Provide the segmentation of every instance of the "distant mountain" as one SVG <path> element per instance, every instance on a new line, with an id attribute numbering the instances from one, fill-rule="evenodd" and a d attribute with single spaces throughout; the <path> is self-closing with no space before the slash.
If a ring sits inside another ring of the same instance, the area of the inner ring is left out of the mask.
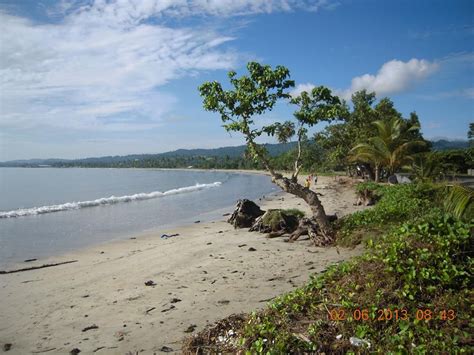
<path id="1" fill-rule="evenodd" d="M 468 148 L 469 146 L 469 141 L 465 140 L 452 140 L 441 139 L 437 140 L 431 141 L 433 150 L 437 150 L 439 151 L 453 149 L 461 149 Z"/>
<path id="2" fill-rule="evenodd" d="M 0 162 L 0 167 L 29 167 L 52 166 L 100 166 L 115 165 L 119 163 L 124 163 L 149 160 L 162 160 L 168 158 L 185 158 L 200 157 L 204 158 L 208 157 L 223 158 L 241 158 L 244 154 L 246 150 L 246 145 L 234 146 L 209 149 L 180 149 L 168 152 L 155 154 L 137 154 L 122 156 L 111 156 L 95 157 L 80 159 L 42 159 L 16 160 L 4 162 Z M 296 146 L 296 142 L 289 142 L 291 143 L 267 144 L 264 145 L 271 156 L 276 156 L 286 152 Z"/>

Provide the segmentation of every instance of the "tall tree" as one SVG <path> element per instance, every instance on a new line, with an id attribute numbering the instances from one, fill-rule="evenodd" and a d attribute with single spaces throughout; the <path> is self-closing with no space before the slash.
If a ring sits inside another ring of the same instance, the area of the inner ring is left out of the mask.
<path id="1" fill-rule="evenodd" d="M 404 120 L 394 116 L 389 120 L 378 120 L 373 123 L 377 130 L 377 134 L 369 139 L 367 143 L 361 143 L 355 146 L 351 151 L 353 154 L 352 159 L 356 161 L 369 162 L 375 166 L 375 181 L 378 182 L 380 178 L 380 171 L 384 167 L 390 175 L 396 172 L 404 165 L 412 160 L 412 150 L 414 146 L 420 145 L 424 145 L 424 141 L 420 140 L 414 140 L 409 137 L 408 133 L 413 130 L 419 129 L 419 126 L 408 126 Z"/>
<path id="2" fill-rule="evenodd" d="M 324 209 L 316 193 L 298 183 L 298 175 L 302 167 L 301 159 L 303 146 L 301 142 L 305 139 L 308 128 L 322 121 L 330 121 L 345 114 L 345 110 L 338 97 L 332 95 L 329 89 L 321 86 L 313 89 L 311 93 L 303 92 L 298 97 L 291 97 L 288 91 L 294 85 L 294 81 L 290 80 L 290 72 L 286 67 L 280 66 L 273 67 L 250 61 L 247 65 L 248 75 L 237 77 L 236 71 L 230 71 L 228 75 L 232 89 L 225 90 L 220 83 L 215 81 L 202 84 L 199 89 L 206 110 L 219 113 L 227 131 L 239 132 L 244 135 L 248 149 L 254 159 L 260 161 L 271 175 L 273 182 L 285 191 L 301 198 L 309 205 L 313 214 L 313 218 L 321 233 L 312 240 L 318 245 L 326 245 L 333 242 L 334 234 Z M 265 149 L 257 140 L 263 134 L 277 137 L 280 142 L 288 141 L 292 137 L 297 136 L 298 150 L 293 165 L 293 172 L 289 178 L 277 172 L 271 162 Z M 255 123 L 256 117 L 272 110 L 279 99 L 287 99 L 297 107 L 292 121 L 281 122 L 260 126 Z"/>

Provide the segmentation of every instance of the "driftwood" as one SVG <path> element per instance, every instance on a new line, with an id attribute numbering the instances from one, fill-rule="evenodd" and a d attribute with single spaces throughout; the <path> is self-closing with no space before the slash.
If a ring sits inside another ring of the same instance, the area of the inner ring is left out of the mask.
<path id="1" fill-rule="evenodd" d="M 304 235 L 308 235 L 312 241 L 315 246 L 326 246 L 332 243 L 334 241 L 330 238 L 328 238 L 321 233 L 320 233 L 318 224 L 316 222 L 313 218 L 301 218 L 298 225 L 297 229 L 291 234 L 289 240 L 287 241 L 291 243 L 296 241 L 300 236 Z M 338 217 L 335 215 L 328 215 L 328 220 L 331 222 L 335 221 Z"/>
<path id="2" fill-rule="evenodd" d="M 67 261 L 63 262 L 48 264 L 44 264 L 40 266 L 36 266 L 25 268 L 13 270 L 5 271 L 0 271 L 0 274 L 9 274 L 14 273 L 27 271 L 45 268 L 57 266 L 67 264 L 74 263 L 78 261 L 79 260 L 70 260 L 72 261 Z"/>
<path id="3" fill-rule="evenodd" d="M 293 242 L 303 235 L 309 235 L 310 238 L 315 246 L 325 246 L 332 243 L 332 239 L 327 237 L 321 233 L 319 226 L 314 218 L 300 218 L 297 214 L 289 213 L 284 210 L 274 209 L 270 209 L 263 215 L 257 218 L 249 231 L 257 231 L 261 233 L 267 233 L 269 238 L 274 238 L 289 235 L 288 242 Z M 334 222 L 338 217 L 334 215 L 327 215 L 329 222 Z"/>
<path id="4" fill-rule="evenodd" d="M 261 210 L 259 206 L 254 203 L 254 202 L 247 199 L 241 199 L 243 200 L 238 200 L 237 204 L 231 216 L 227 221 L 235 227 L 233 228 L 247 228 L 252 226 L 255 220 L 259 217 L 265 213 Z"/>

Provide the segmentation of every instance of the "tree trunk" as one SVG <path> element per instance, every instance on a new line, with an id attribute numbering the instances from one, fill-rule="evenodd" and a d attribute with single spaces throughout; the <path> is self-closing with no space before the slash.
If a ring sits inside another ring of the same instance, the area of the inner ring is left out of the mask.
<path id="1" fill-rule="evenodd" d="M 377 184 L 380 180 L 380 168 L 377 164 L 375 167 L 375 182 L 377 182 Z"/>
<path id="2" fill-rule="evenodd" d="M 272 174 L 274 183 L 284 190 L 284 191 L 299 197 L 303 199 L 310 207 L 312 212 L 314 221 L 316 221 L 320 233 L 322 238 L 313 238 L 315 244 L 323 246 L 332 243 L 334 240 L 334 232 L 328 218 L 316 192 L 304 187 L 291 179 L 284 177 L 281 174 L 276 173 Z"/>
<path id="3" fill-rule="evenodd" d="M 251 133 L 247 127 L 243 132 L 247 137 L 247 142 L 253 149 L 255 153 L 266 169 L 271 174 L 273 182 L 285 191 L 301 198 L 309 205 L 312 212 L 314 221 L 316 221 L 318 229 L 321 235 L 312 237 L 312 239 L 317 246 L 324 246 L 333 243 L 335 236 L 334 232 L 323 207 L 317 195 L 317 193 L 301 185 L 297 181 L 297 175 L 293 174 L 291 179 L 285 177 L 275 171 L 266 157 L 259 152 L 258 146 L 251 137 Z M 316 230 L 316 228 L 311 229 Z"/>

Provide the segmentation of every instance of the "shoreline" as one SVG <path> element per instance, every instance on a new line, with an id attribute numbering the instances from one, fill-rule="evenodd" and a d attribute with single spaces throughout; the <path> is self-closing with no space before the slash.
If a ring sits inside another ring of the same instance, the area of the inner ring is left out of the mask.
<path id="1" fill-rule="evenodd" d="M 195 210 L 195 216 L 184 216 L 177 220 L 173 219 L 168 220 L 163 223 L 155 223 L 155 226 L 144 226 L 133 231 L 128 231 L 124 232 L 120 231 L 112 232 L 106 230 L 102 232 L 94 233 L 95 240 L 76 246 L 65 245 L 51 252 L 45 249 L 35 254 L 35 252 L 17 252 L 10 255 L 6 255 L 4 260 L 0 260 L 0 270 L 7 270 L 24 267 L 29 264 L 24 260 L 36 259 L 38 262 L 47 261 L 52 258 L 60 257 L 63 255 L 89 248 L 128 239 L 131 237 L 140 237 L 149 234 L 167 233 L 168 230 L 179 227 L 192 225 L 195 220 L 208 221 L 217 220 L 223 212 L 233 208 L 236 201 L 227 201 L 228 205 L 224 206 L 214 205 L 212 210 L 200 212 Z M 136 170 L 175 171 L 195 171 L 205 173 L 215 172 L 220 173 L 227 173 L 231 175 L 251 175 L 256 175 L 263 176 L 268 175 L 263 171 L 230 170 L 182 169 L 157 169 L 131 168 Z M 278 191 L 264 192 L 264 189 L 261 193 L 257 192 L 256 195 L 260 197 L 264 194 L 280 193 Z M 60 211 L 56 213 L 67 213 L 70 211 Z M 67 204 L 71 202 L 67 200 L 61 203 Z M 4 212 L 11 212 L 16 210 L 7 210 Z M 269 179 L 267 184 L 272 185 Z M 24 218 L 23 216 L 11 218 Z M 77 168 L 80 169 L 90 169 L 88 168 Z M 39 207 L 33 207 L 32 209 L 36 209 Z"/>
<path id="2" fill-rule="evenodd" d="M 311 274 L 325 270 L 329 265 L 360 254 L 362 249 L 315 248 L 305 239 L 292 244 L 284 243 L 283 238 L 268 239 L 262 234 L 245 230 L 234 230 L 222 217 L 217 220 L 169 229 L 169 234 L 181 234 L 169 239 L 162 239 L 154 232 L 136 235 L 134 239 L 121 240 L 42 260 L 40 264 L 51 261 L 79 260 L 71 264 L 5 275 L 0 275 L 0 296 L 2 300 L 0 316 L 0 343 L 12 343 L 11 354 L 20 354 L 41 351 L 51 353 L 67 353 L 75 347 L 85 353 L 124 353 L 131 351 L 159 352 L 164 345 L 179 353 L 181 340 L 188 335 L 187 331 L 197 331 L 216 320 L 234 313 L 247 312 L 264 306 L 267 301 L 306 282 Z M 328 213 L 348 213 L 362 208 L 353 206 L 355 195 L 350 187 L 342 186 L 339 192 L 331 186 L 333 179 L 321 177 L 317 187 L 325 195 L 321 197 Z M 276 196 L 267 196 L 261 201 L 254 201 L 263 208 L 298 208 L 308 212 L 307 206 L 298 198 L 279 191 Z M 156 286 L 145 286 L 146 281 L 153 281 Z M 82 331 L 93 324 L 99 328 Z M 35 263 L 22 263 L 22 266 L 33 266 Z"/>

